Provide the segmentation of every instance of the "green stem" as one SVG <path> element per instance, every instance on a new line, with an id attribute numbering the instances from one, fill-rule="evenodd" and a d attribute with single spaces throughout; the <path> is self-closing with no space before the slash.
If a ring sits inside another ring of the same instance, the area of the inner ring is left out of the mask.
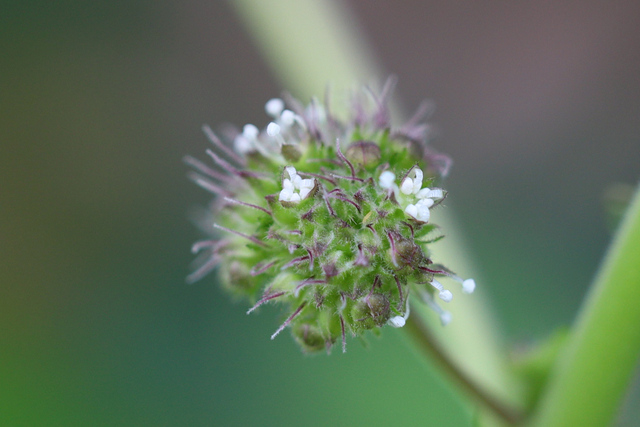
<path id="1" fill-rule="evenodd" d="M 284 86 L 297 97 L 306 98 L 324 94 L 329 84 L 335 93 L 341 93 L 357 84 L 362 83 L 361 79 L 379 78 L 379 67 L 367 45 L 363 40 L 356 24 L 357 20 L 351 17 L 348 10 L 339 1 L 321 0 L 229 0 L 248 31 L 252 36 L 267 63 Z M 340 103 L 336 103 L 331 107 L 339 107 Z"/>
<path id="2" fill-rule="evenodd" d="M 632 378 L 640 356 L 640 188 L 629 208 L 609 250 L 577 320 L 565 349 L 557 361 L 549 384 L 534 415 L 532 425 L 548 427 L 561 426 L 607 426 L 613 422 Z"/>
<path id="3" fill-rule="evenodd" d="M 410 316 L 405 327 L 412 340 L 418 347 L 422 351 L 434 360 L 451 379 L 475 401 L 488 408 L 497 416 L 509 425 L 515 425 L 522 421 L 524 415 L 515 408 L 509 406 L 495 397 L 464 373 L 462 369 L 448 356 L 443 348 L 438 344 L 437 340 L 432 334 L 429 327 L 417 316 Z"/>

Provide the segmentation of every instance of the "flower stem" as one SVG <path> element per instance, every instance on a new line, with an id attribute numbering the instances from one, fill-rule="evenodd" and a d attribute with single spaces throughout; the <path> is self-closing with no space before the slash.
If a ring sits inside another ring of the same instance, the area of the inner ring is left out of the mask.
<path id="1" fill-rule="evenodd" d="M 632 378 L 640 356 L 640 244 L 640 188 L 634 198 L 607 254 L 586 300 L 579 314 L 567 345 L 557 361 L 548 386 L 533 417 L 533 426 L 607 426 L 613 422 Z"/>
<path id="2" fill-rule="evenodd" d="M 445 351 L 438 343 L 436 338 L 431 333 L 428 326 L 417 316 L 410 316 L 405 328 L 415 345 L 429 357 L 435 360 L 453 381 L 473 399 L 485 407 L 489 408 L 496 415 L 508 424 L 515 425 L 519 423 L 523 417 L 520 411 L 498 400 L 465 374 L 459 366 L 447 355 Z"/>
<path id="3" fill-rule="evenodd" d="M 327 0 L 229 0 L 230 5 L 235 9 L 239 17 L 254 40 L 274 74 L 293 95 L 305 101 L 307 97 L 323 95 L 329 83 L 334 93 L 340 93 L 364 82 L 360 79 L 378 78 L 378 67 L 368 46 L 363 40 L 357 26 L 357 19 L 353 19 L 349 11 L 342 2 Z M 337 101 L 334 106 L 339 108 L 341 103 Z"/>

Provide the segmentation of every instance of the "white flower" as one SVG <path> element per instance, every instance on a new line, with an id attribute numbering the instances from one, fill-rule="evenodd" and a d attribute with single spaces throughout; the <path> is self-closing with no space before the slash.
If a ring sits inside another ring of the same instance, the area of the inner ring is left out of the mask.
<path id="1" fill-rule="evenodd" d="M 424 174 L 422 170 L 416 167 L 412 169 L 402 182 L 399 188 L 395 183 L 395 174 L 388 170 L 381 173 L 379 177 L 379 184 L 382 189 L 393 189 L 396 195 L 400 200 L 402 205 L 409 201 L 404 208 L 406 214 L 421 222 L 427 223 L 430 218 L 430 208 L 434 205 L 436 200 L 442 199 L 444 196 L 443 190 L 438 188 L 431 189 L 427 187 L 422 188 Z M 405 197 L 398 197 L 403 195 Z"/>
<path id="2" fill-rule="evenodd" d="M 430 218 L 430 208 L 435 204 L 435 200 L 441 199 L 445 196 L 443 192 L 440 188 L 431 189 L 427 187 L 421 189 L 424 175 L 422 170 L 418 168 L 413 168 L 401 183 L 400 190 L 404 195 L 414 198 L 415 202 L 407 204 L 404 210 L 408 215 L 421 222 L 428 222 Z"/>
<path id="3" fill-rule="evenodd" d="M 297 173 L 296 169 L 292 166 L 287 166 L 285 170 L 289 177 L 284 179 L 282 183 L 283 188 L 279 194 L 279 200 L 289 202 L 298 202 L 303 199 L 305 199 L 315 186 L 315 179 L 302 179 Z"/>
<path id="4" fill-rule="evenodd" d="M 434 204 L 433 200 L 429 199 L 421 199 L 415 204 L 409 204 L 405 209 L 405 213 L 422 222 L 428 222 L 430 217 L 430 213 L 429 208 Z"/>
<path id="5" fill-rule="evenodd" d="M 414 168 L 406 177 L 401 184 L 400 188 L 401 192 L 407 195 L 413 194 L 417 194 L 420 190 L 422 186 L 423 176 L 423 171 L 418 168 Z M 413 175 L 413 178 L 409 177 L 409 175 Z"/>

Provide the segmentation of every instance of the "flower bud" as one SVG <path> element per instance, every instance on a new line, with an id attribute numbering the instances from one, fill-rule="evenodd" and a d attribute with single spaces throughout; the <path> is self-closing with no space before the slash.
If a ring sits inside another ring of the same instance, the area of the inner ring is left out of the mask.
<path id="1" fill-rule="evenodd" d="M 375 142 L 367 141 L 356 141 L 349 145 L 345 153 L 346 157 L 355 164 L 359 164 L 366 167 L 371 166 L 378 165 L 381 157 L 381 152 L 379 147 Z"/>
<path id="2" fill-rule="evenodd" d="M 369 330 L 376 332 L 386 325 L 404 327 L 409 315 L 409 297 L 416 295 L 437 312 L 444 325 L 450 321 L 450 314 L 437 304 L 452 302 L 453 295 L 435 277 L 448 277 L 460 283 L 465 294 L 476 288 L 473 279 L 462 279 L 430 259 L 429 243 L 439 238 L 429 236 L 438 227 L 430 223 L 431 213 L 446 196 L 446 192 L 433 186 L 440 178 L 437 172 L 444 157 L 425 147 L 426 141 L 416 137 L 423 125 L 414 121 L 397 128 L 389 123 L 386 98 L 390 91 L 388 86 L 379 100 L 365 90 L 358 96 L 352 120 L 341 120 L 315 100 L 305 109 L 296 101 L 270 100 L 264 108 L 271 120 L 263 130 L 249 124 L 226 145 L 206 126 L 206 133 L 217 149 L 207 151 L 214 165 L 210 167 L 192 158 L 186 161 L 197 170 L 189 175 L 197 184 L 215 196 L 211 208 L 212 238 L 195 244 L 194 251 L 207 250 L 201 264 L 190 277 L 193 282 L 216 267 L 223 286 L 233 293 L 247 298 L 251 314 L 271 304 L 285 306 L 286 314 L 272 339 L 288 328 L 305 353 L 328 349 L 340 339 L 344 352 L 348 335 L 358 336 Z M 422 158 L 414 153 L 430 153 Z"/>

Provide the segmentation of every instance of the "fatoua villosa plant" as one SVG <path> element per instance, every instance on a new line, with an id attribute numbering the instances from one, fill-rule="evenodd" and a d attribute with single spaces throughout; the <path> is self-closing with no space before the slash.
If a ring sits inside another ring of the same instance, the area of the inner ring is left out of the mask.
<path id="1" fill-rule="evenodd" d="M 447 277 L 461 283 L 463 292 L 470 293 L 476 288 L 473 279 L 463 280 L 446 267 L 432 263 L 427 245 L 440 238 L 437 226 L 429 222 L 431 211 L 445 200 L 446 192 L 436 186 L 449 169 L 450 160 L 427 146 L 427 125 L 421 122 L 427 109 L 422 108 L 404 126 L 392 127 L 387 103 L 395 82 L 390 78 L 379 95 L 366 88 L 354 95 L 350 117 L 344 120 L 332 114 L 329 105 L 313 100 L 306 108 L 294 99 L 270 99 L 264 108 L 272 120 L 263 131 L 250 124 L 228 136 L 230 144 L 225 144 L 205 125 L 204 130 L 215 148 L 206 151 L 213 163 L 211 167 L 191 157 L 185 159 L 195 170 L 189 175 L 194 182 L 215 195 L 209 219 L 217 232 L 215 238 L 194 243 L 193 253 L 202 252 L 199 265 L 187 280 L 196 281 L 216 267 L 223 284 L 231 293 L 247 297 L 253 304 L 248 313 L 271 301 L 288 306 L 288 316 L 272 335 L 272 339 L 288 326 L 304 351 L 311 352 L 330 348 L 339 338 L 345 351 L 347 333 L 357 336 L 368 330 L 377 331 L 385 325 L 402 328 L 409 315 L 409 295 L 416 295 L 438 313 L 444 326 L 452 317 L 435 301 L 450 302 L 453 296 L 437 279 Z"/>

